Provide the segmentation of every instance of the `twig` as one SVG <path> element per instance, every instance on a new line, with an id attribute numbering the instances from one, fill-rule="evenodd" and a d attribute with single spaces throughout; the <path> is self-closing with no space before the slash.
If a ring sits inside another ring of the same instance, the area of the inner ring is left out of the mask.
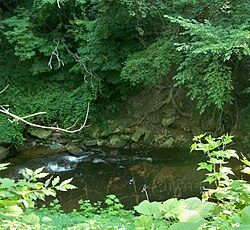
<path id="1" fill-rule="evenodd" d="M 6 85 L 6 86 L 1 92 L 0 90 L 0 94 L 4 92 L 9 86 L 9 85 L 10 84 Z"/>
<path id="2" fill-rule="evenodd" d="M 60 57 L 60 55 L 58 49 L 60 42 L 59 40 L 56 41 L 55 39 L 54 42 L 56 45 L 54 49 L 51 54 L 48 64 L 48 67 L 49 65 L 50 69 L 53 69 L 52 62 L 54 56 L 56 57 L 58 64 L 58 69 L 62 66 L 60 65 L 64 66 L 64 62 Z"/>
<path id="3" fill-rule="evenodd" d="M 61 8 L 60 5 L 60 0 L 57 0 L 57 5 L 59 9 Z"/>
<path id="4" fill-rule="evenodd" d="M 46 112 L 38 112 L 36 113 L 22 117 L 20 118 L 24 119 L 28 118 L 39 115 L 44 114 L 46 114 Z"/>
<path id="5" fill-rule="evenodd" d="M 146 198 L 149 202 L 149 198 L 147 190 L 146 191 L 147 187 L 145 183 L 144 185 L 141 192 L 144 192 L 146 196 Z"/>
<path id="6" fill-rule="evenodd" d="M 40 113 L 38 113 L 34 114 L 23 117 L 23 118 L 11 113 L 3 107 L 1 107 L 0 112 L 14 118 L 16 122 L 17 121 L 21 121 L 26 124 L 30 126 L 39 128 L 52 130 L 61 131 L 68 133 L 75 133 L 81 131 L 85 126 L 86 128 L 86 123 L 88 118 L 89 110 L 89 108 L 90 104 L 88 103 L 85 119 L 83 124 L 79 129 L 71 130 L 68 129 L 72 128 L 75 124 L 67 129 L 59 128 L 61 127 L 46 126 L 35 124 L 27 121 L 24 119 L 38 114 Z M 45 112 L 39 112 L 42 114 Z"/>

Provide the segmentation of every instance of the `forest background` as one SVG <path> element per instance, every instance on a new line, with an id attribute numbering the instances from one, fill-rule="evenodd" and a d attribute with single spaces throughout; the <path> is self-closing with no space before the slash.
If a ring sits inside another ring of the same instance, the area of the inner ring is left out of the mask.
<path id="1" fill-rule="evenodd" d="M 157 125 L 150 115 L 167 111 L 177 114 L 180 123 L 184 122 L 199 126 L 196 116 L 215 121 L 212 131 L 225 132 L 234 132 L 238 130 L 243 133 L 243 140 L 246 146 L 249 142 L 250 117 L 249 113 L 250 107 L 249 103 L 250 81 L 249 71 L 250 65 L 250 31 L 249 24 L 250 6 L 247 0 L 226 1 L 184 0 L 141 0 L 135 1 L 127 0 L 0 0 L 0 85 L 2 90 L 6 85 L 10 85 L 1 95 L 0 104 L 13 113 L 22 116 L 46 110 L 46 115 L 35 117 L 29 120 L 44 125 L 57 125 L 68 127 L 84 118 L 88 103 L 90 103 L 89 123 L 105 127 L 105 122 L 119 117 L 125 118 L 133 114 L 135 124 L 149 127 Z M 24 124 L 10 123 L 4 115 L 0 115 L 0 141 L 6 143 L 22 143 L 25 139 L 25 128 Z M 138 97 L 146 100 L 141 99 L 142 107 L 149 107 L 148 111 L 135 115 L 136 111 L 127 105 L 138 102 Z M 185 131 L 190 132 L 190 127 L 185 127 Z M 144 103 L 150 99 L 150 105 Z M 181 124 L 178 128 L 184 129 Z"/>

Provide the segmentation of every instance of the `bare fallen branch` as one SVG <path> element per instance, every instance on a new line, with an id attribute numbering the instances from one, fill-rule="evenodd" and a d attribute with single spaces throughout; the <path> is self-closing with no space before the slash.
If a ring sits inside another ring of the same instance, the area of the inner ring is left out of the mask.
<path id="1" fill-rule="evenodd" d="M 66 129 L 60 128 L 61 127 L 46 126 L 35 124 L 27 121 L 24 119 L 29 118 L 34 116 L 37 115 L 46 113 L 44 112 L 40 112 L 23 117 L 20 117 L 14 114 L 9 112 L 9 110 L 8 110 L 3 107 L 1 107 L 0 112 L 1 113 L 5 114 L 15 119 L 11 122 L 15 121 L 16 122 L 20 121 L 30 126 L 39 128 L 52 130 L 65 132 L 68 133 L 75 133 L 80 131 L 85 127 L 87 127 L 86 124 L 88 117 L 89 113 L 89 109 L 90 105 L 88 102 L 87 109 L 84 122 L 81 126 L 80 128 L 74 130 L 70 130 L 71 128 L 75 126 L 75 124 L 72 126 Z"/>

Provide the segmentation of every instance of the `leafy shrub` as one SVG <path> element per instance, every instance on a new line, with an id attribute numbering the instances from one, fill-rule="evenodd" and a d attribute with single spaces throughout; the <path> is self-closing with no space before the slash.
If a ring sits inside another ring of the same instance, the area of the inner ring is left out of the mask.
<path id="1" fill-rule="evenodd" d="M 26 224 L 31 225 L 36 229 L 39 227 L 39 217 L 33 214 L 25 215 L 24 214 L 26 210 L 35 207 L 35 201 L 39 199 L 44 201 L 46 196 L 56 196 L 56 191 L 66 191 L 70 189 L 75 189 L 76 187 L 70 183 L 72 180 L 72 178 L 61 182 L 59 176 L 55 177 L 56 178 L 51 177 L 43 182 L 38 181 L 48 176 L 48 173 L 43 173 L 43 167 L 33 171 L 27 168 L 23 170 L 22 174 L 24 178 L 17 181 L 7 178 L 0 178 L 0 210 L 1 214 L 0 219 L 0 225 L 5 229 L 26 229 Z M 0 165 L 0 170 L 4 170 L 9 163 L 5 163 Z"/>

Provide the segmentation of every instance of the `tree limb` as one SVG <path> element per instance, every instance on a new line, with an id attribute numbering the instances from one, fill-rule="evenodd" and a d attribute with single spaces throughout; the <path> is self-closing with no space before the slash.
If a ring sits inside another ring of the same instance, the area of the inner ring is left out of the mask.
<path id="1" fill-rule="evenodd" d="M 3 107 L 1 107 L 0 112 L 1 113 L 5 114 L 15 119 L 13 120 L 16 121 L 20 121 L 30 126 L 39 128 L 53 130 L 58 131 L 62 131 L 68 133 L 75 133 L 80 131 L 85 127 L 87 127 L 86 124 L 88 118 L 89 112 L 89 110 L 90 104 L 88 103 L 87 109 L 84 122 L 81 126 L 80 128 L 74 130 L 70 130 L 74 125 L 66 129 L 60 128 L 61 127 L 45 126 L 36 124 L 26 121 L 25 119 L 39 114 L 43 114 L 46 112 L 41 112 L 29 115 L 24 117 L 20 117 L 14 114 L 9 112 L 8 110 Z"/>

